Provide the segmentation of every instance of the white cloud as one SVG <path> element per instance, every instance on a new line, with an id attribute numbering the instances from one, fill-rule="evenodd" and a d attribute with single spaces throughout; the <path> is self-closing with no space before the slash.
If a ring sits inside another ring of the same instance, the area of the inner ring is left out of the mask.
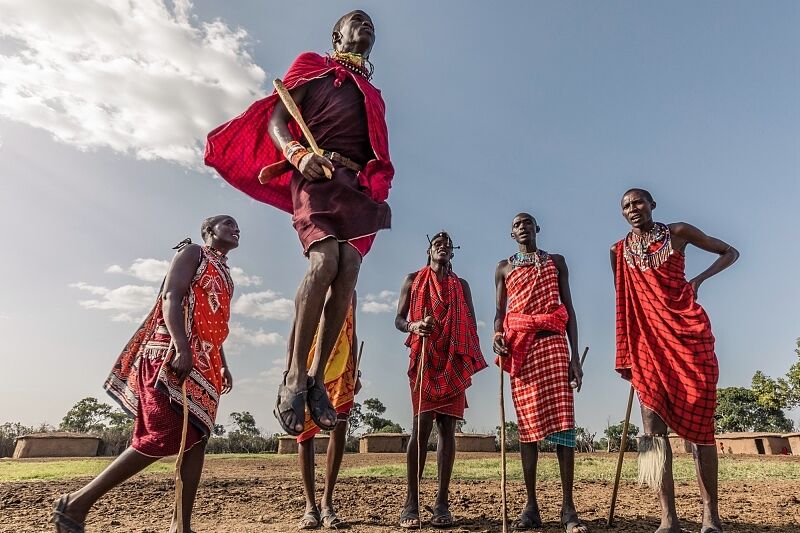
<path id="1" fill-rule="evenodd" d="M 384 290 L 377 294 L 371 293 L 366 295 L 361 306 L 361 311 L 367 313 L 379 314 L 382 313 L 391 313 L 396 311 L 397 307 L 397 302 L 399 295 L 397 292 L 386 290 Z"/>
<path id="2" fill-rule="evenodd" d="M 115 273 L 126 274 L 141 280 L 151 282 L 160 282 L 165 277 L 169 267 L 170 261 L 148 258 L 137 258 L 130 267 L 124 268 L 118 265 L 113 265 L 106 269 L 106 273 Z"/>
<path id="3" fill-rule="evenodd" d="M 259 286 L 264 282 L 260 276 L 246 274 L 242 268 L 238 267 L 232 267 L 230 270 L 235 286 L 247 287 L 248 286 Z"/>
<path id="4" fill-rule="evenodd" d="M 273 388 L 280 384 L 283 378 L 283 373 L 285 369 L 285 359 L 274 359 L 271 363 L 270 367 L 260 372 L 255 377 L 248 377 L 240 379 L 236 379 L 234 385 L 242 392 L 246 394 L 254 394 L 263 395 L 266 390 Z"/>
<path id="5" fill-rule="evenodd" d="M 294 302 L 286 298 L 280 297 L 280 293 L 270 290 L 266 291 L 242 294 L 233 304 L 232 309 L 232 313 L 254 318 L 278 320 L 290 320 L 294 312 Z"/>
<path id="6" fill-rule="evenodd" d="M 285 339 L 279 334 L 274 332 L 266 333 L 263 329 L 253 330 L 249 329 L 237 322 L 231 322 L 229 329 L 229 336 L 226 342 L 226 350 L 229 341 L 236 345 L 246 345 L 254 347 L 272 346 L 285 344 Z"/>
<path id="7" fill-rule="evenodd" d="M 231 28 L 219 19 L 210 22 L 198 20 L 188 0 L 63 0 L 0 0 L 0 37 L 7 46 L 0 48 L 0 115 L 49 131 L 56 139 L 84 150 L 104 147 L 145 160 L 164 159 L 200 169 L 205 135 L 215 126 L 242 112 L 252 101 L 263 94 L 264 71 L 254 63 L 247 50 L 249 36 L 243 28 Z"/>
<path id="8" fill-rule="evenodd" d="M 100 286 L 89 285 L 83 282 L 77 282 L 69 286 L 89 293 L 100 298 L 78 301 L 84 309 L 93 309 L 113 312 L 111 321 L 136 322 L 140 321 L 153 304 L 157 295 L 157 287 L 142 285 L 126 285 L 112 289 Z"/>
<path id="9" fill-rule="evenodd" d="M 485 321 L 481 320 L 477 320 L 476 324 L 478 328 L 483 328 L 487 326 L 487 324 Z"/>

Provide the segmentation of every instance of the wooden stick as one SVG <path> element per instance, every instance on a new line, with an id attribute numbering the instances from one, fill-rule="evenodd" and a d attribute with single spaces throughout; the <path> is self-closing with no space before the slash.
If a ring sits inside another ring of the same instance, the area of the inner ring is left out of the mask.
<path id="1" fill-rule="evenodd" d="M 588 354 L 589 348 L 590 347 L 586 346 L 580 360 L 580 365 L 581 369 L 583 369 L 584 363 L 586 358 Z M 577 381 L 574 380 L 570 382 L 570 386 L 573 388 L 577 388 L 578 384 L 577 385 Z"/>
<path id="2" fill-rule="evenodd" d="M 607 522 L 607 527 L 613 526 L 615 508 L 623 461 L 626 447 L 629 424 L 634 394 L 634 388 L 631 384 L 628 400 L 622 435 L 621 439 L 614 484 Z"/>
<path id="3" fill-rule="evenodd" d="M 506 439 L 505 434 L 506 428 L 504 400 L 504 372 L 501 364 L 499 368 L 500 372 L 500 416 L 501 420 L 500 433 L 501 471 L 502 513 L 501 511 L 502 521 L 502 532 L 506 533 L 508 520 L 507 507 L 506 464 L 506 452 L 505 443 Z"/>
<path id="4" fill-rule="evenodd" d="M 188 401 L 186 389 L 186 382 L 187 377 L 183 382 L 181 387 L 183 416 L 181 441 L 176 461 L 175 496 L 175 509 L 177 521 L 177 533 L 185 533 L 185 526 L 183 518 L 183 482 L 181 472 L 188 432 L 188 420 L 189 416 Z M 184 309 L 184 327 L 188 335 L 190 335 L 188 313 L 188 305 Z M 173 350 L 175 343 L 171 343 Z M 178 354 L 175 350 L 172 354 Z"/>
<path id="5" fill-rule="evenodd" d="M 421 511 L 421 485 L 424 474 L 424 468 L 422 468 L 421 457 L 422 441 L 421 443 L 420 433 L 422 406 L 422 395 L 424 387 L 421 382 L 422 382 L 427 349 L 427 337 L 423 337 L 420 358 L 420 366 L 418 374 L 416 386 L 419 390 L 417 417 L 417 445 L 418 449 L 417 460 L 417 468 L 418 474 L 417 485 L 417 495 L 418 529 L 422 530 Z"/>
<path id="6" fill-rule="evenodd" d="M 291 115 L 297 123 L 310 146 L 313 152 L 318 155 L 324 157 L 323 152 L 317 144 L 312 135 L 291 95 L 279 78 L 273 81 L 273 84 L 279 97 Z M 328 179 L 332 176 L 330 169 L 323 167 L 323 172 Z"/>
<path id="7" fill-rule="evenodd" d="M 364 347 L 364 341 L 362 340 L 360 344 L 355 367 L 355 379 L 358 379 L 358 373 L 360 369 L 360 365 Z"/>

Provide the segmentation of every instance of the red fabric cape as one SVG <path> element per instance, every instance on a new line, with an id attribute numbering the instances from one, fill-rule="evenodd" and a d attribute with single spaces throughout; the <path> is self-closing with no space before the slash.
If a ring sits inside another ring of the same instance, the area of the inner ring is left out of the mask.
<path id="1" fill-rule="evenodd" d="M 262 185 L 257 178 L 262 167 L 284 160 L 283 154 L 273 143 L 268 133 L 268 123 L 278 98 L 277 93 L 273 94 L 254 103 L 241 115 L 217 127 L 208 134 L 205 155 L 205 164 L 214 168 L 228 183 L 255 199 L 283 210 L 292 214 L 292 201 L 290 191 L 291 170 Z M 359 174 L 359 181 L 367 190 L 370 197 L 377 202 L 386 202 L 394 173 L 388 150 L 388 132 L 385 120 L 385 105 L 379 91 L 363 77 L 352 72 L 330 58 L 306 51 L 296 59 L 283 78 L 284 85 L 290 90 L 312 80 L 333 73 L 336 85 L 340 85 L 347 76 L 353 80 L 364 95 L 370 141 L 376 159 L 370 160 Z M 291 120 L 290 129 L 297 140 L 302 136 L 296 123 Z"/>
<path id="2" fill-rule="evenodd" d="M 523 313 L 509 312 L 505 315 L 504 324 L 505 339 L 509 350 L 509 355 L 504 357 L 497 357 L 494 362 L 513 377 L 518 376 L 522 369 L 526 359 L 531 355 L 536 339 L 536 334 L 540 331 L 549 331 L 561 334 L 565 333 L 568 320 L 568 314 L 565 306 L 561 304 L 551 313 L 528 315 Z"/>

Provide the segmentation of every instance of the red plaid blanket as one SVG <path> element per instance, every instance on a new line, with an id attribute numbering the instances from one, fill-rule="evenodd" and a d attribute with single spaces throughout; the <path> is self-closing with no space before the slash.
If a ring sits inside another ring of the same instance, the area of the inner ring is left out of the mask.
<path id="1" fill-rule="evenodd" d="M 510 355 L 504 358 L 503 363 L 511 367 L 511 390 L 518 421 L 520 442 L 535 442 L 555 433 L 574 428 L 573 392 L 569 384 L 569 347 L 565 333 L 567 318 L 566 310 L 561 302 L 558 281 L 558 271 L 552 259 L 548 259 L 539 271 L 535 266 L 517 266 L 506 277 L 508 306 L 504 330 Z M 553 331 L 557 334 L 537 338 L 536 333 L 540 330 Z"/>
<path id="2" fill-rule="evenodd" d="M 704 445 L 714 445 L 714 421 L 718 365 L 714 350 L 715 341 L 708 316 L 696 300 L 692 289 L 685 277 L 685 258 L 682 252 L 675 250 L 663 264 L 643 271 L 625 262 L 621 240 L 617 245 L 616 288 L 616 370 L 626 379 L 631 381 L 638 394 L 641 403 L 656 412 L 677 434 L 693 443 Z"/>
<path id="3" fill-rule="evenodd" d="M 435 402 L 452 398 L 466 390 L 472 383 L 471 376 L 488 366 L 481 351 L 474 318 L 470 316 L 460 279 L 450 271 L 440 282 L 432 269 L 428 266 L 417 272 L 411 288 L 410 298 L 409 321 L 422 320 L 427 313 L 435 319 L 434 331 L 428 338 L 422 384 L 423 400 Z M 422 338 L 411 333 L 405 343 L 410 349 L 410 361 L 408 376 L 414 384 L 417 379 L 419 361 L 422 349 Z"/>

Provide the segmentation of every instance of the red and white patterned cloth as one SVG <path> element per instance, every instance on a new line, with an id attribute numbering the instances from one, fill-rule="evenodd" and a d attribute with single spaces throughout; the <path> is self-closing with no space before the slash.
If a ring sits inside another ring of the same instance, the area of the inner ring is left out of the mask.
<path id="1" fill-rule="evenodd" d="M 624 240 L 617 244 L 616 287 L 616 337 L 617 341 L 616 370 L 634 386 L 642 404 L 655 412 L 680 436 L 691 442 L 702 445 L 714 445 L 714 417 L 716 405 L 716 387 L 719 373 L 710 321 L 702 307 L 696 302 L 693 290 L 685 277 L 685 258 L 683 252 L 675 251 L 660 265 L 643 271 L 634 265 L 630 267 L 624 258 Z"/>
<path id="2" fill-rule="evenodd" d="M 474 318 L 470 314 L 460 279 L 451 272 L 447 273 L 440 282 L 436 273 L 428 265 L 416 273 L 410 292 L 409 321 L 418 321 L 431 314 L 435 322 L 434 330 L 427 340 L 422 383 L 422 411 L 435 411 L 463 418 L 463 409 L 466 405 L 465 391 L 472 383 L 471 376 L 488 366 L 481 351 Z M 406 342 L 410 349 L 410 361 L 408 373 L 411 382 L 414 411 L 417 414 L 418 392 L 414 392 L 422 349 L 422 338 L 411 333 Z M 448 413 L 443 411 L 444 406 L 450 406 Z M 460 407 L 461 415 L 456 414 Z"/>
<path id="3" fill-rule="evenodd" d="M 572 388 L 569 383 L 569 368 L 570 352 L 564 329 L 566 322 L 558 319 L 565 311 L 560 301 L 558 281 L 558 270 L 549 256 L 540 270 L 533 266 L 517 266 L 505 277 L 508 302 L 505 325 L 506 341 L 510 354 L 502 359 L 522 361 L 511 375 L 512 396 L 517 416 L 521 442 L 533 442 L 541 440 L 552 434 L 575 428 Z M 517 315 L 550 315 L 542 324 L 551 324 L 540 329 L 553 332 L 545 337 L 534 328 L 515 329 L 515 324 L 520 322 Z"/>

